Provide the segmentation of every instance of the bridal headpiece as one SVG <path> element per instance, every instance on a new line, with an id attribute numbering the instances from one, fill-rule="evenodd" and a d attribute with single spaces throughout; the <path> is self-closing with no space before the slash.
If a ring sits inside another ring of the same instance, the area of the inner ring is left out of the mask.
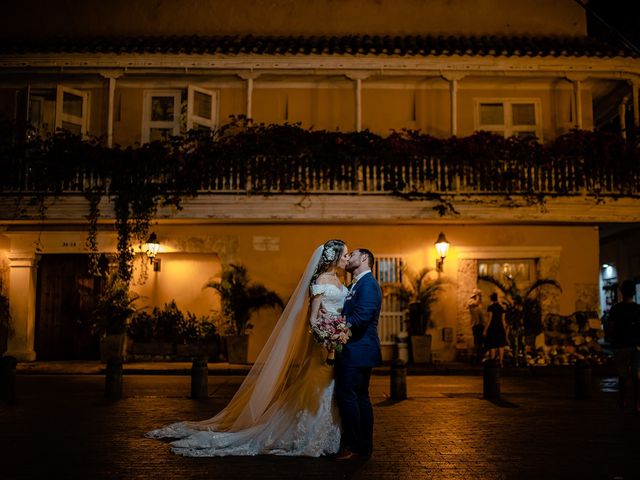
<path id="1" fill-rule="evenodd" d="M 336 250 L 333 248 L 330 247 L 324 251 L 324 257 L 325 257 L 327 261 L 334 261 L 336 257 Z"/>

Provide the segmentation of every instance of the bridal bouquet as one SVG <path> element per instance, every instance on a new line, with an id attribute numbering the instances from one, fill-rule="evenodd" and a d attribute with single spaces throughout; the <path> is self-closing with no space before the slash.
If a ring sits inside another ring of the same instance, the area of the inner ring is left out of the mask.
<path id="1" fill-rule="evenodd" d="M 344 317 L 325 313 L 320 313 L 311 328 L 314 338 L 317 342 L 327 348 L 328 354 L 327 363 L 332 364 L 335 358 L 335 351 L 340 351 L 343 345 L 347 342 L 351 335 L 350 325 L 345 321 Z"/>

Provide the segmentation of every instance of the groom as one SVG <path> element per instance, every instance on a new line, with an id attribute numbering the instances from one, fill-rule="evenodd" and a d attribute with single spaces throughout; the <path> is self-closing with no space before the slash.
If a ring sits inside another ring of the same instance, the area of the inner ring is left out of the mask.
<path id="1" fill-rule="evenodd" d="M 372 367 L 380 365 L 381 355 L 377 327 L 381 306 L 381 290 L 371 271 L 374 264 L 374 255 L 367 249 L 362 248 L 352 251 L 345 269 L 353 275 L 354 280 L 345 301 L 342 314 L 351 326 L 352 336 L 344 346 L 336 362 L 336 397 L 342 421 L 343 430 L 340 451 L 336 457 L 338 461 L 347 460 L 358 457 L 370 457 L 373 447 L 373 412 L 368 390 Z"/>

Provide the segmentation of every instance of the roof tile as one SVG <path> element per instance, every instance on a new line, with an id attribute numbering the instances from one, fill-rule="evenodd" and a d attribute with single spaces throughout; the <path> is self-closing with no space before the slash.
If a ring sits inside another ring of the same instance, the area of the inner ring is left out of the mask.
<path id="1" fill-rule="evenodd" d="M 147 54 L 172 54 L 273 55 L 301 55 L 444 56 L 457 55 L 480 56 L 535 57 L 583 56 L 594 57 L 637 57 L 630 50 L 590 37 L 574 37 L 486 36 L 433 36 L 425 35 L 392 36 L 366 35 L 334 36 L 226 36 L 189 36 L 97 38 L 62 38 L 41 40 L 35 39 L 0 39 L 0 54 L 62 53 Z"/>

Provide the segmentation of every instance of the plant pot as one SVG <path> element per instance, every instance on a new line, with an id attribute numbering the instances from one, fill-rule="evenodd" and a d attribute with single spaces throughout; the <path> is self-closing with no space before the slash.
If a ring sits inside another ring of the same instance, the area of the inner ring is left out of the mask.
<path id="1" fill-rule="evenodd" d="M 414 302 L 409 304 L 408 327 L 408 333 L 411 335 L 424 335 L 424 332 L 426 332 L 428 325 L 428 320 L 427 315 L 421 303 Z"/>
<path id="2" fill-rule="evenodd" d="M 239 336 L 229 336 L 225 337 L 225 341 L 227 349 L 228 362 L 236 364 L 244 364 L 248 363 L 248 351 L 249 335 L 241 335 Z"/>
<path id="3" fill-rule="evenodd" d="M 123 334 L 106 334 L 100 341 L 100 357 L 102 362 L 105 363 L 110 360 L 122 361 L 126 361 L 126 355 L 128 338 L 126 334 L 122 333 Z"/>
<path id="4" fill-rule="evenodd" d="M 411 351 L 412 362 L 418 364 L 426 364 L 431 363 L 431 350 L 432 338 L 430 334 L 426 335 L 413 335 L 410 337 Z"/>

